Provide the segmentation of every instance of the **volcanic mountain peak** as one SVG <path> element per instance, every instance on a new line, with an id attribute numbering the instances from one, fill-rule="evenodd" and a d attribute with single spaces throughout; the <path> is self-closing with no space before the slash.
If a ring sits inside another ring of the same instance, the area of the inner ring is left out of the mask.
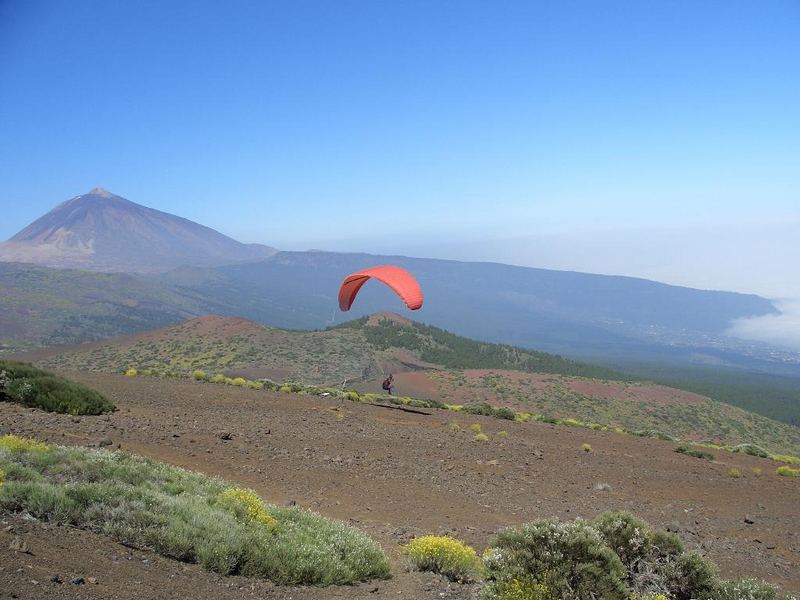
<path id="1" fill-rule="evenodd" d="M 182 265 L 215 266 L 265 258 L 275 253 L 274 249 L 258 244 L 243 244 L 212 229 L 174 215 L 134 203 L 98 186 L 86 194 L 80 195 L 60 204 L 48 213 L 35 221 L 0 246 L 0 261 L 30 262 L 47 266 L 68 267 L 105 271 L 155 272 L 168 270 Z"/>

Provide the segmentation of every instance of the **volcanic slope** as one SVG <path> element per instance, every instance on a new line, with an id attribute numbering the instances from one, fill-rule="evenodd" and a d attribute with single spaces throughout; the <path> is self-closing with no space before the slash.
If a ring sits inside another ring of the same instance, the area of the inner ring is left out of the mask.
<path id="1" fill-rule="evenodd" d="M 39 350 L 25 357 L 44 367 L 71 371 L 122 372 L 132 368 L 140 372 L 189 374 L 196 370 L 254 379 L 265 377 L 277 380 L 319 385 L 344 385 L 361 391 L 380 392 L 380 381 L 388 372 L 395 373 L 398 394 L 440 400 L 457 405 L 483 402 L 550 417 L 569 418 L 632 430 L 656 430 L 682 439 L 726 444 L 757 443 L 776 453 L 800 454 L 800 429 L 688 392 L 641 381 L 626 381 L 624 376 L 608 370 L 567 360 L 557 356 L 471 340 L 388 313 L 380 313 L 322 331 L 292 331 L 266 327 L 243 319 L 214 316 L 196 318 L 176 326 L 116 339 L 71 347 Z"/>
<path id="2" fill-rule="evenodd" d="M 213 266 L 264 258 L 276 253 L 274 249 L 260 244 L 243 244 L 212 229 L 178 216 L 137 204 L 101 188 L 97 188 L 63 202 L 0 245 L 0 261 L 25 262 L 61 268 L 65 267 L 104 271 L 158 272 L 184 265 Z"/>

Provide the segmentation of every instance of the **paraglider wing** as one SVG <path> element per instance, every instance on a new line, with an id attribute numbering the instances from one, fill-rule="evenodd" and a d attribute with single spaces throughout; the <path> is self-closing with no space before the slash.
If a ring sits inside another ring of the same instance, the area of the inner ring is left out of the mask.
<path id="1" fill-rule="evenodd" d="M 378 266 L 365 269 L 349 275 L 345 278 L 339 289 L 339 306 L 342 311 L 348 311 L 351 307 L 356 296 L 363 285 L 371 278 L 377 279 L 392 289 L 405 303 L 410 310 L 416 310 L 422 307 L 423 301 L 422 291 L 416 279 L 406 270 L 395 266 Z"/>

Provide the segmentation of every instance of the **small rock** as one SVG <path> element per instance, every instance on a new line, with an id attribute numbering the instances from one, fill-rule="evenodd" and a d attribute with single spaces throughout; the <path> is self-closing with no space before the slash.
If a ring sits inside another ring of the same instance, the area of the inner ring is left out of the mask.
<path id="1" fill-rule="evenodd" d="M 105 447 L 113 445 L 113 443 L 111 439 L 106 437 L 107 438 L 102 438 L 97 441 L 97 446 L 101 447 Z"/>
<path id="2" fill-rule="evenodd" d="M 50 580 L 52 582 L 59 584 L 63 583 L 63 580 L 60 575 L 56 574 L 51 577 Z"/>
<path id="3" fill-rule="evenodd" d="M 90 584 L 96 585 L 98 582 L 97 578 L 95 577 L 88 577 L 86 581 Z"/>
<path id="4" fill-rule="evenodd" d="M 287 506 L 291 507 L 297 505 L 297 503 L 294 499 L 290 499 L 287 503 Z"/>
<path id="5" fill-rule="evenodd" d="M 232 440 L 234 435 L 230 432 L 224 431 L 219 434 L 220 439 L 225 440 Z"/>
<path id="6" fill-rule="evenodd" d="M 747 524 L 751 525 L 755 523 L 749 515 L 746 515 L 744 518 L 744 523 Z"/>
<path id="7" fill-rule="evenodd" d="M 82 585 L 86 582 L 85 581 L 83 577 L 78 576 L 71 579 L 71 584 L 76 585 Z"/>
<path id="8" fill-rule="evenodd" d="M 9 549 L 17 552 L 24 553 L 29 553 L 29 549 L 26 542 L 20 537 L 16 535 L 9 545 Z"/>
<path id="9" fill-rule="evenodd" d="M 609 491 L 611 490 L 611 486 L 609 484 L 605 483 L 596 483 L 593 488 L 594 490 L 599 491 Z"/>

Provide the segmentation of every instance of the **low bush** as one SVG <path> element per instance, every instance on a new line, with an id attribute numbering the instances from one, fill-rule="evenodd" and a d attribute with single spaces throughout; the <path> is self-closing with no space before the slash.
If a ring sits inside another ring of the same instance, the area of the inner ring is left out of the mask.
<path id="1" fill-rule="evenodd" d="M 742 475 L 741 471 L 737 468 L 730 468 L 727 473 L 728 476 L 732 478 L 740 478 L 743 476 Z"/>
<path id="2" fill-rule="evenodd" d="M 415 539 L 401 549 L 403 554 L 408 557 L 414 568 L 421 571 L 431 571 L 443 575 L 452 581 L 464 583 L 475 581 L 479 577 L 480 562 L 474 549 L 460 541 L 448 536 L 425 536 Z"/>
<path id="3" fill-rule="evenodd" d="M 508 420 L 515 420 L 516 415 L 515 411 L 509 408 L 505 407 L 495 408 L 493 415 L 496 419 L 497 418 Z"/>
<path id="4" fill-rule="evenodd" d="M 481 433 L 481 426 L 479 423 L 475 423 L 471 425 L 468 428 L 472 433 L 477 434 Z"/>
<path id="5" fill-rule="evenodd" d="M 732 450 L 734 452 L 747 454 L 753 456 L 764 458 L 769 458 L 769 453 L 764 449 L 754 444 L 740 444 L 733 447 Z"/>
<path id="6" fill-rule="evenodd" d="M 780 467 L 776 471 L 777 475 L 789 477 L 800 477 L 800 469 L 795 469 L 785 465 Z"/>
<path id="7" fill-rule="evenodd" d="M 800 457 L 788 455 L 771 454 L 769 457 L 771 459 L 778 462 L 784 462 L 790 464 L 800 464 Z"/>
<path id="8" fill-rule="evenodd" d="M 625 583 L 625 568 L 617 555 L 605 544 L 597 530 L 583 520 L 568 522 L 540 520 L 522 526 L 501 531 L 483 557 L 487 584 L 482 593 L 484 600 L 503 600 L 514 597 L 508 594 L 513 590 L 526 593 L 537 589 L 548 593 L 542 598 L 627 600 L 628 595 Z"/>
<path id="9" fill-rule="evenodd" d="M 203 381 L 207 379 L 207 377 L 204 371 L 198 369 L 198 370 L 193 371 L 192 376 L 193 379 L 197 381 Z"/>
<path id="10" fill-rule="evenodd" d="M 676 442 L 677 440 L 675 437 L 667 433 L 657 430 L 649 429 L 651 430 L 641 430 L 629 432 L 633 435 L 641 437 L 645 437 L 664 440 Z"/>
<path id="11" fill-rule="evenodd" d="M 497 438 L 504 439 L 508 437 L 508 432 L 506 431 L 500 431 L 495 434 Z"/>
<path id="12" fill-rule="evenodd" d="M 481 442 L 485 442 L 489 440 L 489 437 L 484 433 L 479 433 L 474 436 L 474 440 L 477 441 Z"/>
<path id="13" fill-rule="evenodd" d="M 687 446 L 679 446 L 673 451 L 697 458 L 713 461 L 715 457 L 710 453 L 692 448 Z"/>
<path id="14" fill-rule="evenodd" d="M 219 384 L 224 383 L 226 378 L 223 374 L 218 373 L 211 377 L 209 381 L 212 383 Z"/>
<path id="15" fill-rule="evenodd" d="M 462 431 L 461 427 L 457 422 L 453 421 L 448 424 L 448 428 L 450 432 L 457 433 Z"/>
<path id="16" fill-rule="evenodd" d="M 475 415 L 489 416 L 493 416 L 495 410 L 492 406 L 485 402 L 469 404 L 463 407 L 463 412 Z"/>
<path id="17" fill-rule="evenodd" d="M 671 600 L 686 600 L 709 597 L 719 583 L 713 565 L 695 553 L 685 553 L 681 542 L 674 534 L 652 530 L 646 522 L 626 512 L 603 513 L 591 523 L 578 519 L 572 522 L 537 521 L 519 528 L 502 531 L 484 555 L 487 584 L 481 595 L 484 600 L 536 599 L 541 600 L 586 600 L 601 598 L 610 600 L 667 598 Z"/>
<path id="18" fill-rule="evenodd" d="M 592 452 L 592 448 L 590 444 L 586 443 L 583 443 L 581 446 L 582 450 L 587 453 Z"/>
<path id="19" fill-rule="evenodd" d="M 53 412 L 77 415 L 96 415 L 114 410 L 114 404 L 98 392 L 80 384 L 60 377 L 27 364 L 10 361 L 0 361 L 0 373 L 4 373 L 0 390 L 0 401 L 8 401 Z"/>
<path id="20" fill-rule="evenodd" d="M 344 584 L 389 576 L 390 566 L 380 547 L 355 528 L 297 508 L 266 506 L 255 493 L 203 475 L 120 452 L 43 445 L 37 442 L 7 436 L 0 439 L 0 468 L 7 474 L 0 490 L 0 511 L 27 512 L 38 519 L 82 527 L 104 533 L 133 547 L 150 548 L 163 555 L 183 561 L 197 563 L 214 572 L 267 578 L 281 584 L 327 585 Z"/>
<path id="21" fill-rule="evenodd" d="M 125 371 L 125 375 L 131 377 L 137 376 L 139 374 L 138 373 L 137 369 L 131 368 L 130 368 Z"/>

